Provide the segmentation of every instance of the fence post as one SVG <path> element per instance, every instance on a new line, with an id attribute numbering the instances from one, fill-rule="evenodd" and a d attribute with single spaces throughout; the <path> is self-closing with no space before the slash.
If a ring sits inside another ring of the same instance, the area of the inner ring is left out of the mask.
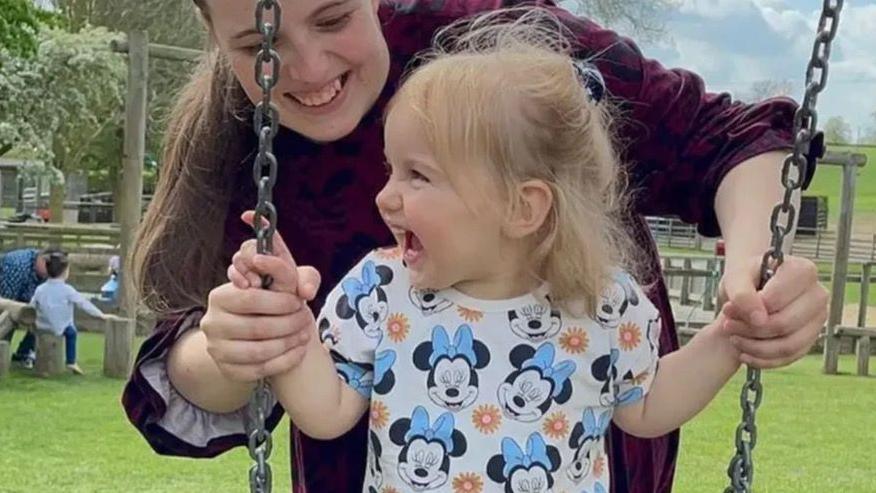
<path id="1" fill-rule="evenodd" d="M 870 337 L 864 336 L 858 336 L 855 347 L 857 363 L 857 375 L 862 376 L 869 376 L 869 359 L 871 355 L 871 341 Z"/>
<path id="2" fill-rule="evenodd" d="M 674 231 L 674 220 L 670 219 L 669 220 L 669 226 L 668 247 L 672 247 L 672 240 Z"/>
<path id="3" fill-rule="evenodd" d="M 683 264 L 684 272 L 682 276 L 682 280 L 679 303 L 683 306 L 690 304 L 690 284 L 691 278 L 690 274 L 691 266 L 691 261 L 689 258 L 685 258 Z"/>
<path id="4" fill-rule="evenodd" d="M 10 346 L 9 342 L 4 340 L 0 340 L 0 378 L 4 377 L 8 374 L 10 367 L 11 361 Z"/>
<path id="5" fill-rule="evenodd" d="M 858 310 L 857 327 L 865 327 L 867 323 L 868 300 L 871 269 L 873 264 L 869 263 L 862 264 L 862 269 L 860 289 L 860 297 Z"/>
<path id="6" fill-rule="evenodd" d="M 127 378 L 131 370 L 132 363 L 134 334 L 136 321 L 130 319 L 126 319 L 110 316 L 104 322 L 104 335 L 105 339 L 103 375 L 112 378 Z"/>
<path id="7" fill-rule="evenodd" d="M 64 358 L 63 345 L 64 343 L 63 338 L 49 331 L 36 330 L 36 349 L 37 357 L 35 367 L 35 372 L 38 376 L 47 377 L 61 374 L 64 370 Z"/>
<path id="8" fill-rule="evenodd" d="M 847 280 L 849 250 L 852 221 L 853 205 L 857 175 L 857 162 L 847 161 L 843 165 L 843 176 L 841 192 L 841 210 L 838 222 L 836 245 L 834 256 L 833 274 L 829 315 L 825 332 L 824 347 L 824 373 L 831 374 L 836 374 L 838 369 L 838 362 L 841 339 L 835 335 L 836 327 L 842 323 L 845 285 Z"/>
<path id="9" fill-rule="evenodd" d="M 871 246 L 870 259 L 872 261 L 876 260 L 876 234 L 875 232 L 872 236 Z"/>
<path id="10" fill-rule="evenodd" d="M 715 300 L 714 296 L 716 280 L 716 263 L 715 259 L 707 259 L 707 269 L 710 273 L 710 276 L 705 279 L 705 283 L 703 295 L 703 309 L 706 311 L 713 311 L 715 308 Z"/>

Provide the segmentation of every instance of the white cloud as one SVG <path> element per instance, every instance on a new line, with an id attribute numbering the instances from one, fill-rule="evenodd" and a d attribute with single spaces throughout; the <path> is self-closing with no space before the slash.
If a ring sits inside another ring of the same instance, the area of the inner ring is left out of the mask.
<path id="1" fill-rule="evenodd" d="M 749 9 L 752 5 L 752 0 L 682 0 L 679 7 L 679 11 L 684 14 L 696 15 L 707 18 L 724 18 L 739 12 L 740 10 Z"/>
<path id="2" fill-rule="evenodd" d="M 647 55 L 656 57 L 667 66 L 677 66 L 693 70 L 703 76 L 711 90 L 739 93 L 746 92 L 754 81 L 766 79 L 791 80 L 795 87 L 793 97 L 801 98 L 806 67 L 811 53 L 822 2 L 795 0 L 683 0 L 678 15 L 670 19 L 667 30 L 672 38 L 671 43 L 643 47 Z M 822 123 L 832 116 L 843 116 L 854 127 L 865 127 L 873 123 L 870 115 L 876 108 L 876 37 L 876 0 L 859 0 L 853 3 L 847 1 L 841 15 L 839 30 L 831 55 L 828 86 L 819 99 L 819 109 Z"/>

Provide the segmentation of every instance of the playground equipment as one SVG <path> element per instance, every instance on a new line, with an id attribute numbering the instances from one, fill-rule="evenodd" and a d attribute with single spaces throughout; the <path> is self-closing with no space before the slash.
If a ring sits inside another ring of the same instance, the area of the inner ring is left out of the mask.
<path id="1" fill-rule="evenodd" d="M 823 136 L 817 129 L 816 98 L 826 85 L 831 44 L 836 34 L 843 0 L 824 0 L 811 56 L 807 66 L 804 99 L 794 117 L 794 146 L 783 165 L 782 182 L 785 192 L 783 199 L 773 210 L 770 223 L 772 242 L 762 261 L 759 288 L 763 287 L 783 261 L 784 238 L 793 231 L 797 212 L 791 200 L 805 181 L 810 164 L 807 159 L 812 154 L 811 149 L 822 148 Z M 259 192 L 256 209 L 255 230 L 259 253 L 270 253 L 272 236 L 276 226 L 276 211 L 271 193 L 278 168 L 272 145 L 278 129 L 277 109 L 271 102 L 271 89 L 278 83 L 274 74 L 280 74 L 281 61 L 273 46 L 277 28 L 281 23 L 281 8 L 278 0 L 256 0 L 255 25 L 263 40 L 256 58 L 255 77 L 262 90 L 262 100 L 256 105 L 253 124 L 259 139 L 258 152 L 253 165 L 253 176 Z M 119 51 L 127 51 L 132 55 L 129 106 L 130 121 L 126 127 L 126 156 L 130 156 L 131 172 L 124 174 L 135 180 L 141 162 L 135 160 L 141 155 L 145 121 L 145 61 L 147 53 L 179 59 L 190 59 L 195 55 L 157 46 L 147 46 L 145 35 L 139 34 L 128 39 L 129 45 L 115 47 Z M 754 472 L 752 454 L 757 438 L 755 415 L 763 396 L 759 369 L 748 368 L 741 395 L 742 419 L 736 430 L 736 452 L 728 468 L 729 485 L 724 493 L 750 493 Z M 270 493 L 272 486 L 269 459 L 272 447 L 271 434 L 265 429 L 265 419 L 270 412 L 270 394 L 263 381 L 258 384 L 250 402 L 252 428 L 248 432 L 248 451 L 254 463 L 249 470 L 250 490 L 255 493 Z M 123 257 L 132 246 L 132 228 L 123 226 L 122 243 Z M 130 216 L 123 223 L 136 224 L 136 209 L 129 205 Z M 132 304 L 124 293 L 120 305 L 127 307 Z M 127 189 L 139 191 L 135 181 Z M 265 278 L 262 285 L 267 287 L 272 280 Z M 135 316 L 131 307 L 124 310 Z M 267 226 L 262 225 L 262 218 L 266 219 Z"/>

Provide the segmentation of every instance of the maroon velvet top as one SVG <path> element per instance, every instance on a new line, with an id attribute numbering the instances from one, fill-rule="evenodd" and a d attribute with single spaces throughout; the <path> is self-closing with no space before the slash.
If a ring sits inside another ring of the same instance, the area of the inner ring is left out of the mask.
<path id="1" fill-rule="evenodd" d="M 768 151 L 790 148 L 794 101 L 776 98 L 753 106 L 731 101 L 730 95 L 707 93 L 699 76 L 683 70 L 670 70 L 644 57 L 630 40 L 558 9 L 579 40 L 581 57 L 592 57 L 605 78 L 608 96 L 619 109 L 617 127 L 635 195 L 630 231 L 655 271 L 660 272 L 657 252 L 642 215 L 676 215 L 709 236 L 719 233 L 713 206 L 716 189 L 726 173 L 743 160 Z M 373 199 L 384 183 L 381 114 L 411 56 L 427 47 L 436 29 L 462 16 L 502 6 L 502 0 L 417 0 L 413 3 L 381 5 L 380 16 L 392 59 L 388 85 L 375 106 L 350 136 L 329 144 L 315 144 L 289 131 L 282 131 L 275 146 L 280 164 L 275 194 L 280 230 L 300 264 L 314 265 L 322 275 L 323 283 L 314 311 L 318 311 L 327 292 L 367 250 L 394 241 L 379 216 Z M 143 345 L 122 399 L 129 418 L 158 453 L 209 458 L 246 442 L 243 434 L 217 436 L 204 447 L 188 444 L 155 423 L 166 411 L 166 404 L 138 370 L 147 361 L 162 358 L 176 338 L 185 316 L 159 323 L 154 334 Z M 365 466 L 367 419 L 347 435 L 334 441 L 315 441 L 294 431 L 293 450 L 297 493 L 360 492 Z M 679 438 L 677 432 L 652 440 L 636 439 L 613 427 L 610 433 L 612 489 L 616 492 L 645 493 L 670 492 Z M 228 259 L 252 233 L 237 218 L 256 201 L 249 168 L 242 171 L 226 222 L 226 254 Z M 650 297 L 663 316 L 662 353 L 679 347 L 666 290 L 658 275 L 641 283 L 655 282 Z M 275 427 L 283 412 L 278 405 L 269 423 Z"/>

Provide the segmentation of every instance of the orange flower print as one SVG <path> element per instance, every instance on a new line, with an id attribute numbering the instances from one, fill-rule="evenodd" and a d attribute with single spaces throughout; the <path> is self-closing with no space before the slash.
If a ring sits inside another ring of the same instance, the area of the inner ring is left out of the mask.
<path id="1" fill-rule="evenodd" d="M 386 405 L 382 401 L 374 400 L 371 405 L 370 416 L 371 426 L 376 429 L 381 429 L 385 427 L 389 419 L 389 411 Z"/>
<path id="2" fill-rule="evenodd" d="M 556 440 L 560 440 L 565 438 L 569 431 L 569 422 L 564 413 L 560 412 L 556 412 L 544 420 L 543 426 L 543 430 L 546 435 Z"/>
<path id="3" fill-rule="evenodd" d="M 386 486 L 388 487 L 383 488 L 382 493 L 399 493 L 397 489 L 393 487 L 389 486 Z"/>
<path id="4" fill-rule="evenodd" d="M 483 480 L 480 475 L 473 473 L 461 473 L 454 478 L 452 484 L 454 493 L 481 493 L 483 489 Z"/>
<path id="5" fill-rule="evenodd" d="M 493 434 L 501 425 L 501 412 L 499 408 L 493 405 L 481 405 L 472 412 L 472 420 L 475 427 L 483 434 Z"/>
<path id="6" fill-rule="evenodd" d="M 393 247 L 381 248 L 376 251 L 377 256 L 384 259 L 390 260 L 400 258 L 402 253 L 401 248 L 397 246 Z"/>
<path id="7" fill-rule="evenodd" d="M 581 354 L 587 350 L 589 343 L 589 337 L 586 331 L 579 327 L 571 327 L 561 334 L 559 342 L 562 349 L 571 354 Z"/>
<path id="8" fill-rule="evenodd" d="M 602 476 L 605 470 L 606 461 L 604 455 L 599 455 L 593 462 L 592 469 L 594 476 L 598 478 Z"/>
<path id="9" fill-rule="evenodd" d="M 395 313 L 388 318 L 387 325 L 387 336 L 393 341 L 397 343 L 402 342 L 407 337 L 410 327 L 410 325 L 405 315 L 401 313 Z"/>
<path id="10" fill-rule="evenodd" d="M 457 310 L 459 315 L 465 320 L 472 323 L 480 321 L 483 317 L 483 312 L 462 307 L 458 305 Z"/>
<path id="11" fill-rule="evenodd" d="M 629 351 L 634 349 L 640 345 L 642 338 L 641 330 L 635 323 L 623 323 L 618 330 L 618 343 L 621 348 L 626 351 Z"/>

